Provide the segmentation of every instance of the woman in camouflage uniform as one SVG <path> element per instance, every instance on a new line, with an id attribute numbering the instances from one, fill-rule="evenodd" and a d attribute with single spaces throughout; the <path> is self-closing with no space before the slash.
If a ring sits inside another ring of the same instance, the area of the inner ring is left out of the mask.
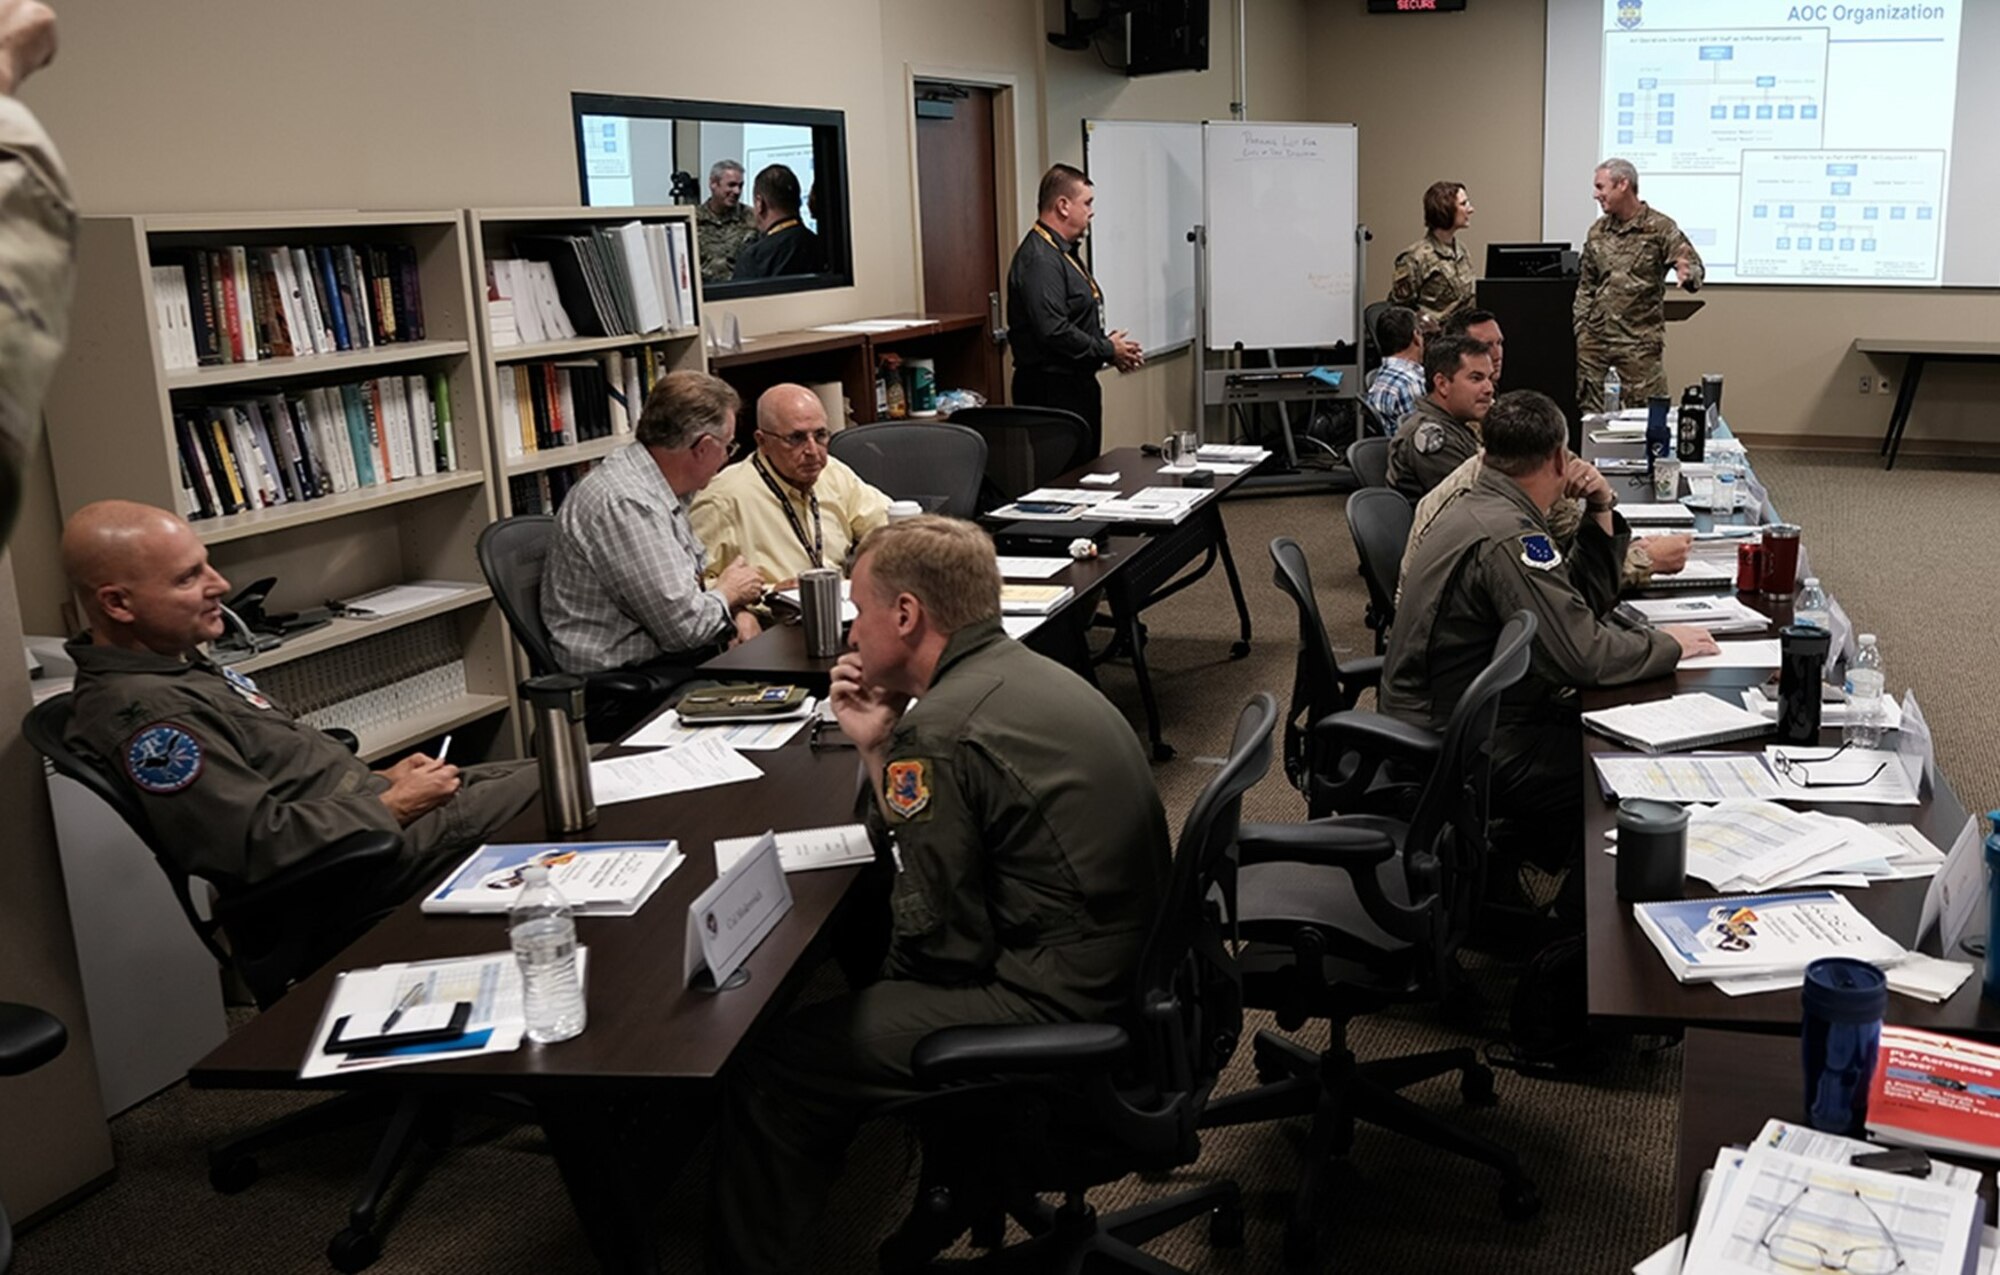
<path id="1" fill-rule="evenodd" d="M 1397 256 L 1389 301 L 1416 309 L 1425 326 L 1441 325 L 1451 314 L 1474 305 L 1475 272 L 1469 252 L 1456 243 L 1456 233 L 1468 226 L 1475 209 L 1462 183 L 1439 181 L 1428 187 L 1423 200 L 1426 234 Z"/>

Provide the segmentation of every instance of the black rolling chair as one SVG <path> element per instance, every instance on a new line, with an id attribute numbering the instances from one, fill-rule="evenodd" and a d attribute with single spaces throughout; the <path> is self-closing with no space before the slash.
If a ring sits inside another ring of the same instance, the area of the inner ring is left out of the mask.
<path id="1" fill-rule="evenodd" d="M 1381 349 L 1377 328 L 1381 315 L 1394 304 L 1386 300 L 1368 303 L 1363 309 L 1362 328 L 1364 336 L 1364 354 L 1367 368 L 1375 368 L 1386 355 Z"/>
<path id="2" fill-rule="evenodd" d="M 928 512 L 967 520 L 977 515 L 979 494 L 988 459 L 988 443 L 976 430 L 951 422 L 917 423 L 890 422 L 849 428 L 833 435 L 828 452 L 849 466 L 865 481 L 894 499 L 917 501 Z"/>
<path id="3" fill-rule="evenodd" d="M 987 442 L 986 480 L 980 502 L 982 512 L 1013 500 L 1092 459 L 1096 454 L 1087 423 L 1074 413 L 1050 408 L 989 406 L 962 409 L 951 416 L 951 423 L 975 429 Z"/>
<path id="4" fill-rule="evenodd" d="M 1306 797 L 1309 817 L 1318 818 L 1340 812 L 1401 810 L 1415 794 L 1343 743 L 1331 728 L 1333 716 L 1351 711 L 1364 690 L 1380 685 L 1383 657 L 1371 656 L 1341 664 L 1327 636 L 1303 549 L 1290 537 L 1277 537 L 1270 544 L 1275 583 L 1294 603 L 1298 616 L 1299 640 L 1292 697 L 1284 728 L 1284 768 L 1289 781 Z M 1427 742 L 1434 752 L 1436 740 L 1428 732 L 1402 726 L 1392 718 L 1376 718 L 1384 730 L 1407 732 L 1406 750 L 1421 755 Z"/>
<path id="5" fill-rule="evenodd" d="M 0 1002 L 0 1078 L 20 1075 L 40 1067 L 58 1057 L 67 1045 L 67 1031 L 60 1021 L 43 1010 L 16 1003 Z M 12 1228 L 4 1208 L 0 1206 L 0 1273 L 10 1266 L 13 1248 Z"/>
<path id="6" fill-rule="evenodd" d="M 1377 435 L 1358 439 L 1347 448 L 1345 455 L 1347 465 L 1364 488 L 1386 488 L 1387 484 L 1389 437 Z M 1364 419 L 1380 421 L 1373 410 L 1363 403 Z"/>
<path id="7" fill-rule="evenodd" d="M 942 1092 L 900 1106 L 923 1130 L 924 1170 L 915 1210 L 881 1250 L 884 1271 L 936 1270 L 927 1260 L 971 1227 L 975 1244 L 997 1247 L 1006 1215 L 1022 1223 L 1032 1238 L 982 1261 L 980 1269 L 1036 1273 L 1107 1268 L 1159 1273 L 1172 1269 L 1137 1246 L 1207 1212 L 1211 1242 L 1223 1248 L 1241 1244 L 1242 1222 L 1239 1187 L 1226 1180 L 1100 1217 L 1085 1200 L 1088 1189 L 1136 1173 L 1171 1171 L 1198 1158 L 1200 1113 L 1242 1030 L 1239 988 L 1215 893 L 1226 888 L 1243 795 L 1268 771 L 1276 706 L 1270 694 L 1258 694 L 1241 710 L 1230 756 L 1196 801 L 1183 827 L 1162 908 L 1145 943 L 1127 1012 L 1119 1022 L 949 1028 L 919 1041 L 912 1059 L 916 1075 Z M 1059 1207 L 1040 1200 L 1041 1193 L 1060 1193 Z"/>
<path id="8" fill-rule="evenodd" d="M 549 515 L 519 515 L 491 522 L 480 534 L 475 549 L 480 567 L 514 636 L 528 655 L 531 672 L 536 675 L 560 672 L 541 610 L 541 585 L 556 519 Z M 614 742 L 663 704 L 695 675 L 692 669 L 662 666 L 653 668 L 626 668 L 585 674 L 586 731 L 591 742 Z"/>
<path id="9" fill-rule="evenodd" d="M 1502 1174 L 1501 1211 L 1511 1220 L 1531 1216 L 1540 1206 L 1533 1184 L 1511 1151 L 1402 1096 L 1401 1088 L 1456 1071 L 1464 1098 L 1478 1106 L 1494 1102 L 1492 1075 L 1470 1048 L 1443 1049 L 1408 1057 L 1358 1062 L 1345 1041 L 1350 1020 L 1394 1004 L 1442 1001 L 1457 985 L 1457 957 L 1483 896 L 1491 748 L 1501 694 L 1527 674 L 1537 623 L 1525 610 L 1505 623 L 1487 667 L 1464 692 L 1436 746 L 1408 750 L 1404 730 L 1384 729 L 1383 718 L 1364 712 L 1337 713 L 1321 727 L 1354 749 L 1427 770 L 1428 780 L 1408 822 L 1377 815 L 1347 815 L 1296 825 L 1245 824 L 1239 834 L 1236 919 L 1247 1004 L 1272 1011 L 1279 1027 L 1290 1032 L 1319 1017 L 1330 1021 L 1330 1045 L 1319 1054 L 1267 1031 L 1254 1041 L 1260 1086 L 1209 1103 L 1204 1127 L 1230 1126 L 1305 1115 L 1313 1118 L 1304 1173 L 1286 1235 L 1286 1258 L 1301 1267 L 1325 1259 L 1333 1174 L 1351 1147 L 1357 1118 L 1491 1166 Z"/>
<path id="10" fill-rule="evenodd" d="M 1374 633 L 1376 653 L 1384 653 L 1393 621 L 1402 560 L 1413 525 L 1414 509 L 1406 496 L 1390 487 L 1369 487 L 1349 494 L 1346 501 L 1346 516 L 1370 599 L 1365 618 L 1366 626 Z"/>
<path id="11" fill-rule="evenodd" d="M 352 834 L 255 885 L 215 880 L 207 918 L 200 913 L 197 882 L 156 839 L 141 805 L 93 759 L 70 748 L 66 736 L 74 703 L 65 693 L 35 706 L 23 721 L 23 735 L 58 771 L 105 801 L 149 848 L 195 933 L 221 966 L 235 969 L 260 1008 L 266 1008 L 377 921 L 382 912 L 335 917 L 326 903 L 360 889 L 403 850 L 400 836 L 379 830 Z M 217 1190 L 231 1194 L 246 1188 L 257 1178 L 256 1152 L 312 1134 L 346 1127 L 371 1116 L 390 1113 L 390 1125 L 350 1208 L 349 1225 L 330 1242 L 328 1256 L 339 1270 L 356 1272 L 372 1262 L 380 1251 L 379 1212 L 390 1185 L 422 1141 L 437 1142 L 438 1110 L 414 1097 L 359 1093 L 336 1097 L 218 1143 L 209 1150 L 209 1180 Z"/>

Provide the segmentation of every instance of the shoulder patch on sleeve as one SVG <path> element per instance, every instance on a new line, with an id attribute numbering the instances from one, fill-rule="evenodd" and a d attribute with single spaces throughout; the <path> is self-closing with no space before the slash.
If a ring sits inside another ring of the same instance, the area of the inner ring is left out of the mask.
<path id="1" fill-rule="evenodd" d="M 1422 454 L 1434 454 L 1440 450 L 1444 441 L 1444 435 L 1442 427 L 1436 423 L 1428 421 L 1419 426 L 1414 439 L 1415 448 Z"/>
<path id="2" fill-rule="evenodd" d="M 885 767 L 884 786 L 884 798 L 887 808 L 904 820 L 911 820 L 928 809 L 932 798 L 931 776 L 928 764 L 924 759 L 904 759 L 891 762 Z"/>
<path id="3" fill-rule="evenodd" d="M 1550 570 L 1562 564 L 1563 558 L 1550 536 L 1540 532 L 1532 532 L 1519 536 L 1521 562 L 1532 569 L 1544 571 Z"/>
<path id="4" fill-rule="evenodd" d="M 143 791 L 157 795 L 170 795 L 185 790 L 197 781 L 204 768 L 203 750 L 193 734 L 178 724 L 170 721 L 157 721 L 142 728 L 128 741 L 124 753 L 124 766 L 128 778 Z"/>

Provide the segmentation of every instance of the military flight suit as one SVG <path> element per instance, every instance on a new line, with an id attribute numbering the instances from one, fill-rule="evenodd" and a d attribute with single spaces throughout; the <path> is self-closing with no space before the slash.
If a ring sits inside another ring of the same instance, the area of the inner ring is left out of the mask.
<path id="1" fill-rule="evenodd" d="M 1445 245 L 1429 233 L 1396 256 L 1389 302 L 1415 309 L 1426 324 L 1442 324 L 1449 316 L 1474 306 L 1476 278 L 1471 256 L 1462 244 Z"/>
<path id="2" fill-rule="evenodd" d="M 875 1105 L 911 1095 L 910 1051 L 930 1031 L 950 1025 L 1105 1019 L 1126 1005 L 1145 935 L 1158 910 L 1170 867 L 1168 829 L 1148 763 L 1128 723 L 1105 699 L 1075 675 L 1007 638 L 996 618 L 953 634 L 927 691 L 907 712 L 890 739 L 881 794 L 861 794 L 871 828 L 892 838 L 900 859 L 890 898 L 893 938 L 881 981 L 794 1014 L 731 1075 L 718 1147 L 716 1269 L 735 1272 L 800 1271 L 811 1266 L 802 1250 L 853 1131 Z"/>
<path id="3" fill-rule="evenodd" d="M 711 281 L 732 279 L 740 250 L 758 236 L 755 219 L 752 209 L 740 203 L 728 213 L 717 212 L 706 201 L 697 207 L 696 222 L 701 278 Z"/>
<path id="4" fill-rule="evenodd" d="M 1430 397 L 1419 399 L 1416 410 L 1403 419 L 1389 442 L 1387 483 L 1416 503 L 1467 460 L 1477 455 L 1481 447 L 1480 423 L 1476 421 L 1459 421 Z"/>
<path id="5" fill-rule="evenodd" d="M 1550 863 L 1570 862 L 1581 841 L 1582 759 L 1576 688 L 1623 684 L 1668 674 L 1679 661 L 1679 645 L 1665 632 L 1611 625 L 1602 618 L 1615 603 L 1629 528 L 1615 512 L 1613 535 L 1586 516 L 1568 554 L 1558 548 L 1547 519 L 1512 479 L 1483 465 L 1471 488 L 1439 513 L 1407 566 L 1396 623 L 1385 659 L 1380 695 L 1382 712 L 1440 732 L 1468 686 L 1487 664 L 1504 623 L 1519 610 L 1532 612 L 1539 622 L 1530 671 L 1502 700 L 1495 736 L 1492 775 L 1494 813 L 1560 831 Z"/>
<path id="6" fill-rule="evenodd" d="M 1420 543 L 1437 517 L 1447 505 L 1472 488 L 1481 468 L 1480 458 L 1475 457 L 1462 464 L 1417 502 L 1408 542 L 1399 568 L 1397 600 L 1400 606 L 1401 582 Z M 1546 518 L 1558 548 L 1565 553 L 1570 552 L 1584 516 L 1584 502 L 1576 497 L 1559 500 L 1548 512 Z M 1651 556 L 1640 539 L 1634 538 L 1626 549 L 1620 583 L 1625 590 L 1645 588 L 1653 574 Z"/>
<path id="7" fill-rule="evenodd" d="M 449 802 L 402 827 L 380 797 L 390 782 L 324 732 L 303 723 L 260 691 L 250 678 L 207 662 L 94 644 L 85 636 L 66 645 L 78 668 L 68 742 L 130 788 L 155 833 L 185 871 L 222 885 L 254 885 L 349 834 L 370 829 L 401 833 L 404 853 L 355 899 L 341 906 L 357 916 L 394 905 L 481 842 L 530 802 L 539 788 L 534 766 L 518 762 L 462 767 L 462 788 Z"/>
<path id="8" fill-rule="evenodd" d="M 54 145 L 27 107 L 13 97 L 0 96 L 0 544 L 4 544 L 18 507 L 21 479 L 40 429 L 43 396 L 65 345 L 74 276 L 77 218 L 68 180 Z"/>
<path id="9" fill-rule="evenodd" d="M 1579 412 L 1617 411 L 1619 404 L 1601 405 L 1604 376 L 1610 366 L 1619 370 L 1623 403 L 1641 407 L 1650 396 L 1668 394 L 1663 368 L 1665 275 L 1685 249 L 1689 267 L 1678 283 L 1689 292 L 1699 289 L 1705 276 L 1704 262 L 1673 219 L 1643 203 L 1632 219 L 1622 222 L 1605 213 L 1590 228 L 1579 261 L 1579 277 L 1573 307 L 1578 369 L 1577 394 Z"/>

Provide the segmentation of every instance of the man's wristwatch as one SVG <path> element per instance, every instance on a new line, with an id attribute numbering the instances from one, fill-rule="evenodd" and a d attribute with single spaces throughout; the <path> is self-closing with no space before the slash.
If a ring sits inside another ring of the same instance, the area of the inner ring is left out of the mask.
<path id="1" fill-rule="evenodd" d="M 1586 500 L 1585 505 L 1586 511 L 1592 514 L 1602 514 L 1611 512 L 1617 507 L 1618 499 L 1615 493 L 1611 493 L 1607 502 L 1602 504 Z"/>

